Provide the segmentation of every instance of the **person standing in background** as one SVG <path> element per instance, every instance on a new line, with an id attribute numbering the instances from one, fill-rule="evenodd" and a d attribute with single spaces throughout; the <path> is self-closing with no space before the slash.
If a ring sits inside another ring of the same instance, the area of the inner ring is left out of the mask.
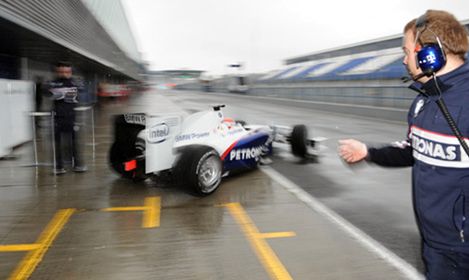
<path id="1" fill-rule="evenodd" d="M 55 137 L 56 167 L 53 174 L 62 174 L 66 173 L 63 162 L 62 144 L 62 137 L 68 135 L 71 137 L 72 159 L 73 171 L 78 172 L 84 172 L 88 170 L 83 164 L 79 150 L 78 137 L 79 126 L 77 125 L 75 120 L 76 116 L 75 108 L 79 101 L 80 94 L 83 94 L 83 87 L 79 82 L 72 78 L 72 68 L 70 63 L 63 61 L 57 63 L 55 67 L 56 77 L 54 80 L 49 83 L 49 91 L 54 101 L 53 104 L 53 111 L 55 123 L 54 131 Z"/>

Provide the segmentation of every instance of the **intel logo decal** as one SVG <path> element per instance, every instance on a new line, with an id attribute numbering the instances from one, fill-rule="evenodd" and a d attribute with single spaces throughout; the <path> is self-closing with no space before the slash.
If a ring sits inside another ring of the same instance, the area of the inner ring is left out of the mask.
<path id="1" fill-rule="evenodd" d="M 169 134 L 170 130 L 168 125 L 164 123 L 160 123 L 153 126 L 148 130 L 148 135 L 147 139 L 149 143 L 159 143 L 164 142 Z"/>

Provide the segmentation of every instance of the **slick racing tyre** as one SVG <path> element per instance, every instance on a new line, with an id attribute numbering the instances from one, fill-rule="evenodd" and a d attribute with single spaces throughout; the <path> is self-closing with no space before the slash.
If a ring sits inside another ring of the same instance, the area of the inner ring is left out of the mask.
<path id="1" fill-rule="evenodd" d="M 298 157 L 305 158 L 307 155 L 307 135 L 308 137 L 307 129 L 305 125 L 295 125 L 293 128 L 290 139 L 291 147 L 293 155 L 297 156 Z"/>
<path id="2" fill-rule="evenodd" d="M 216 191 L 220 184 L 222 176 L 223 165 L 219 155 L 214 149 L 206 146 L 197 146 L 186 147 L 182 152 L 176 167 L 177 170 L 176 175 L 182 185 L 197 195 L 204 196 L 208 195 Z"/>
<path id="3" fill-rule="evenodd" d="M 135 181 L 140 181 L 146 179 L 145 168 L 145 139 L 137 138 L 133 146 L 130 147 L 118 142 L 114 142 L 111 147 L 109 155 L 109 158 L 112 169 L 118 173 L 124 178 L 131 179 Z M 135 158 L 137 161 L 137 165 L 136 169 L 130 171 L 126 171 L 125 168 L 124 163 Z"/>

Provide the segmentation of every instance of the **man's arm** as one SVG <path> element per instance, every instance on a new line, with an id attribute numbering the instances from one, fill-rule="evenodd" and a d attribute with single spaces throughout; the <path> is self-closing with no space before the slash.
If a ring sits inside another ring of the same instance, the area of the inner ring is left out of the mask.
<path id="1" fill-rule="evenodd" d="M 85 84 L 83 80 L 79 79 L 73 79 L 73 84 L 77 89 L 77 94 L 75 100 L 78 104 L 82 98 L 85 93 L 86 95 L 85 88 Z"/>
<path id="2" fill-rule="evenodd" d="M 414 165 L 414 160 L 412 152 L 412 148 L 409 143 L 406 141 L 400 143 L 396 143 L 392 145 L 380 148 L 368 148 L 368 154 L 366 158 L 367 161 L 373 162 L 381 166 L 390 167 L 405 167 Z"/>
<path id="3" fill-rule="evenodd" d="M 57 85 L 54 81 L 47 83 L 47 93 L 46 95 L 54 100 L 59 100 L 64 99 L 65 95 L 63 88 L 58 86 Z"/>
<path id="4" fill-rule="evenodd" d="M 348 163 L 356 163 L 365 160 L 376 163 L 376 164 L 387 167 L 401 167 L 412 166 L 414 162 L 412 152 L 412 148 L 408 141 L 401 142 L 381 148 L 369 148 L 362 142 L 352 139 L 348 139 L 346 140 L 340 140 L 338 151 L 340 156 Z"/>

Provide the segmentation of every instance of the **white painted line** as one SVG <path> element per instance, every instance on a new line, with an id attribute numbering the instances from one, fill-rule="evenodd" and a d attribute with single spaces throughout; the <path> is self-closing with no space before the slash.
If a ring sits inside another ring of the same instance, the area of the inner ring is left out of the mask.
<path id="1" fill-rule="evenodd" d="M 315 211 L 317 212 L 333 223 L 356 240 L 367 249 L 381 258 L 401 272 L 407 279 L 424 280 L 424 276 L 411 265 L 358 228 L 330 209 L 297 185 L 270 167 L 263 166 L 261 169 L 264 173 L 283 186 L 287 190 Z"/>

